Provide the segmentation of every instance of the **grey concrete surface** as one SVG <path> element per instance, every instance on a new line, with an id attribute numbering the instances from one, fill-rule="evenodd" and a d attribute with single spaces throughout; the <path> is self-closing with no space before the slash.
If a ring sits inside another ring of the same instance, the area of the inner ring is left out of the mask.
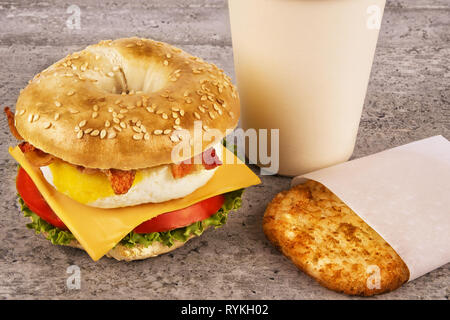
<path id="1" fill-rule="evenodd" d="M 143 299 L 247 299 L 347 299 L 352 298 L 325 289 L 297 269 L 267 242 L 261 230 L 261 222 L 265 207 L 272 197 L 289 186 L 290 179 L 276 176 L 262 178 L 263 184 L 246 190 L 242 209 L 231 215 L 226 227 L 206 233 L 178 250 L 155 259 L 129 263 L 123 263 L 104 258 L 94 263 L 85 253 L 75 249 L 54 246 L 25 227 L 26 220 L 17 209 L 14 183 L 16 164 L 7 152 L 7 147 L 16 143 L 8 131 L 5 119 L 0 117 L 0 174 L 2 185 L 0 189 L 0 298 L 15 299 L 19 298 L 120 299 L 128 298 Z M 234 78 L 232 52 L 226 0 L 88 1 L 10 1 L 0 1 L 0 104 L 14 107 L 19 91 L 36 73 L 68 53 L 100 40 L 137 35 L 169 42 L 218 65 Z M 357 158 L 423 138 L 439 134 L 450 137 L 450 2 L 446 0 L 390 0 L 386 9 L 356 146 L 353 157 Z M 378 296 L 372 299 L 449 299 L 450 263 L 390 293 Z M 81 30 L 69 30 L 64 23 L 69 15 L 65 11 L 72 3 L 81 7 Z M 76 264 L 81 269 L 81 289 L 72 291 L 66 287 L 67 267 Z"/>

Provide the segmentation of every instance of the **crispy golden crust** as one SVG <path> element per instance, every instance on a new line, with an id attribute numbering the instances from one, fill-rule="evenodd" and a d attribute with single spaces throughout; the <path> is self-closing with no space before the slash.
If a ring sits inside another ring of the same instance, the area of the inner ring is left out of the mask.
<path id="1" fill-rule="evenodd" d="M 352 295 L 369 296 L 386 292 L 396 289 L 409 279 L 409 270 L 403 261 L 387 242 L 372 229 L 347 206 L 325 187 L 319 183 L 312 181 L 303 184 L 278 194 L 267 207 L 263 221 L 263 230 L 269 240 L 300 269 L 315 279 L 324 286 L 332 290 Z M 372 288 L 376 282 L 371 282 L 374 278 L 371 274 L 373 266 L 378 266 L 380 271 L 380 288 L 370 289 L 367 284 L 368 278 Z"/>
<path id="2" fill-rule="evenodd" d="M 203 133 L 210 128 L 218 129 L 223 136 L 213 138 L 220 139 L 225 135 L 225 130 L 236 127 L 239 116 L 239 100 L 235 87 L 221 69 L 168 44 L 145 39 L 127 38 L 113 41 L 105 41 L 69 55 L 38 74 L 21 93 L 16 104 L 16 127 L 22 137 L 36 147 L 68 162 L 85 167 L 106 169 L 113 168 L 125 170 L 145 168 L 171 163 L 171 149 L 180 140 L 171 134 L 178 129 L 187 129 L 193 137 L 194 120 L 201 120 Z M 211 140 L 203 135 L 203 151 Z"/>

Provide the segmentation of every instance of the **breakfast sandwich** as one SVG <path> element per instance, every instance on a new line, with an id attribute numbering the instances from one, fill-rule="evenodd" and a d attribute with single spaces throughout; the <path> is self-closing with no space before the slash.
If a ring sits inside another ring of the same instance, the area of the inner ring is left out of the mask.
<path id="1" fill-rule="evenodd" d="M 219 68 L 166 43 L 137 38 L 108 40 L 71 54 L 36 75 L 20 93 L 14 112 L 5 108 L 11 133 L 19 140 L 18 146 L 10 149 L 10 153 L 19 164 L 16 184 L 22 212 L 32 220 L 28 226 L 56 244 L 83 248 L 95 261 L 106 255 L 121 260 L 144 259 L 173 250 L 210 227 L 220 227 L 226 222 L 228 213 L 240 207 L 243 188 L 260 183 L 259 178 L 228 150 L 222 143 L 224 136 L 237 125 L 239 117 L 239 98 L 230 78 Z"/>

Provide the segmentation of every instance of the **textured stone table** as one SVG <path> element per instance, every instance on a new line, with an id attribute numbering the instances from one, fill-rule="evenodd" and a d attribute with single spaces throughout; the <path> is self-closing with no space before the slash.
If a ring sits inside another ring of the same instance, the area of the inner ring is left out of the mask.
<path id="1" fill-rule="evenodd" d="M 285 299 L 345 299 L 349 297 L 325 289 L 297 269 L 268 243 L 261 230 L 261 221 L 266 204 L 277 193 L 289 187 L 290 179 L 276 176 L 262 178 L 264 184 L 247 190 L 242 210 L 231 215 L 226 227 L 213 231 L 208 231 L 182 248 L 158 258 L 130 263 L 123 263 L 104 258 L 94 263 L 85 253 L 75 249 L 54 246 L 25 227 L 27 220 L 18 212 L 14 183 L 16 164 L 7 153 L 7 147 L 16 143 L 8 131 L 5 119 L 1 116 L 0 144 L 1 203 L 0 236 L 0 298 L 102 298 L 125 299 L 197 298 L 254 299 L 264 298 Z M 68 53 L 103 39 L 133 36 L 147 37 L 172 43 L 221 67 L 234 77 L 227 5 L 224 0 L 183 0 L 101 1 L 52 1 L 43 2 L 6 0 L 0 2 L 0 89 L 1 105 L 14 106 L 18 93 L 32 76 Z M 450 138 L 450 4 L 448 0 L 393 0 L 388 2 L 383 23 L 354 156 L 356 158 L 437 134 Z M 379 299 L 449 299 L 450 263 L 390 293 L 375 298 Z M 66 287 L 67 267 L 76 264 L 81 269 L 81 290 L 70 290 Z M 67 8 L 75 3 L 81 8 L 80 30 L 66 28 Z"/>

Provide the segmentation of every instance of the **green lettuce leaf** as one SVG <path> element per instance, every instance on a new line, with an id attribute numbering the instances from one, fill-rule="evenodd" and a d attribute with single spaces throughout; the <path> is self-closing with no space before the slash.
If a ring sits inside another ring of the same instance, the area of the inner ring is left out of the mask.
<path id="1" fill-rule="evenodd" d="M 36 234 L 45 233 L 46 235 L 46 239 L 51 240 L 52 244 L 63 245 L 67 245 L 73 240 L 75 240 L 75 238 L 71 232 L 69 231 L 62 230 L 50 224 L 41 218 L 28 208 L 23 200 L 18 193 L 18 198 L 19 204 L 23 213 L 25 217 L 30 217 L 32 221 L 31 223 L 27 224 L 27 227 L 34 230 Z"/>
<path id="2" fill-rule="evenodd" d="M 225 202 L 218 212 L 208 218 L 185 227 L 180 228 L 164 232 L 157 232 L 145 234 L 139 234 L 132 231 L 121 240 L 120 244 L 130 247 L 139 244 L 146 246 L 150 245 L 155 241 L 161 242 L 167 246 L 172 246 L 176 240 L 184 242 L 192 235 L 201 235 L 207 227 L 212 226 L 217 228 L 225 224 L 229 213 L 241 207 L 242 196 L 244 189 L 241 189 L 224 194 L 225 198 Z M 47 234 L 46 238 L 56 245 L 66 245 L 76 239 L 71 232 L 62 230 L 46 222 L 28 208 L 21 197 L 18 195 L 20 207 L 25 217 L 30 217 L 33 221 L 26 226 L 34 231 L 38 234 L 43 232 Z"/>

